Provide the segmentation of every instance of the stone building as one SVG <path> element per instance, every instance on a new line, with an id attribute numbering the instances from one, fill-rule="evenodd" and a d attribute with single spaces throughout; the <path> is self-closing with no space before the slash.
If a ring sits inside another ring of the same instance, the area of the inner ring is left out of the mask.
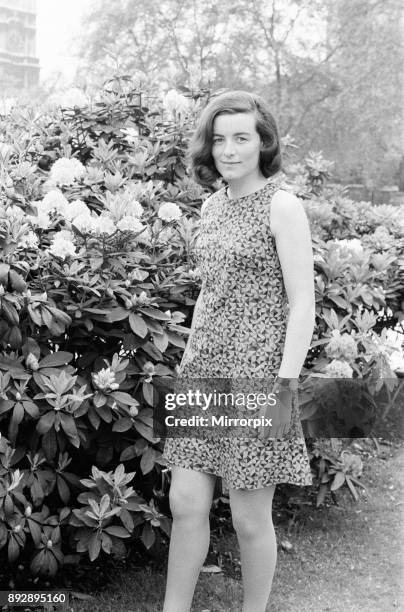
<path id="1" fill-rule="evenodd" d="M 22 89 L 37 85 L 39 80 L 39 60 L 36 56 L 36 0 L 0 0 L 0 95 L 2 90 L 13 88 Z"/>

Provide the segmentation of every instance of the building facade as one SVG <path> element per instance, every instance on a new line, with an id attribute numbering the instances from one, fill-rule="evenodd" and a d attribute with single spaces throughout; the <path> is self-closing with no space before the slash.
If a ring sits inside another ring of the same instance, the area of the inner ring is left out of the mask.
<path id="1" fill-rule="evenodd" d="M 15 88 L 19 89 L 33 87 L 39 83 L 39 60 L 36 56 L 36 0 L 0 0 L 0 96 L 3 89 Z"/>

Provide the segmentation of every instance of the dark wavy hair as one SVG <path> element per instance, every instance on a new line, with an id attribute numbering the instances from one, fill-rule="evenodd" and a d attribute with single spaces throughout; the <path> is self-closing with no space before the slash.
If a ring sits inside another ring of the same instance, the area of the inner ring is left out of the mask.
<path id="1" fill-rule="evenodd" d="M 260 136 L 262 144 L 259 161 L 259 166 L 263 175 L 267 178 L 273 175 L 281 169 L 282 161 L 278 131 L 276 123 L 265 100 L 260 96 L 241 90 L 234 90 L 217 95 L 211 99 L 202 112 L 194 132 L 190 140 L 187 153 L 187 162 L 194 179 L 198 183 L 205 186 L 212 186 L 221 176 L 217 170 L 211 153 L 212 149 L 212 137 L 214 120 L 218 115 L 253 112 L 256 117 L 256 129 Z"/>

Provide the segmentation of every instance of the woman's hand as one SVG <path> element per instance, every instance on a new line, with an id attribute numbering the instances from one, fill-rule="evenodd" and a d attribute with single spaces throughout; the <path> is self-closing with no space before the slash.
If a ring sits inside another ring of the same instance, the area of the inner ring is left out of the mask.
<path id="1" fill-rule="evenodd" d="M 267 424 L 260 425 L 258 428 L 258 438 L 264 441 L 275 438 L 283 438 L 289 431 L 291 425 L 291 421 L 293 405 L 293 400 L 297 392 L 298 380 L 293 378 L 283 378 L 277 377 L 271 392 L 274 396 L 276 400 L 276 404 L 263 406 L 259 412 L 258 416 L 262 416 L 267 420 L 271 420 L 271 425 Z"/>

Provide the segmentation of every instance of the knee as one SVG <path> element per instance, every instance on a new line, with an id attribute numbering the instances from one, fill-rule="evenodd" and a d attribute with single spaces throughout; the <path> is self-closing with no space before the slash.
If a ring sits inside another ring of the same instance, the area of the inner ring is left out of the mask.
<path id="1" fill-rule="evenodd" d="M 258 513 L 253 516 L 249 514 L 241 512 L 232 512 L 232 520 L 233 526 L 238 536 L 247 539 L 251 539 L 262 536 L 267 529 L 272 526 L 272 519 L 271 515 L 265 516 Z"/>
<path id="2" fill-rule="evenodd" d="M 196 491 L 188 490 L 180 486 L 171 486 L 169 494 L 169 503 L 173 519 L 192 519 L 196 522 L 203 521 L 209 516 L 210 508 L 208 501 L 203 499 Z"/>

